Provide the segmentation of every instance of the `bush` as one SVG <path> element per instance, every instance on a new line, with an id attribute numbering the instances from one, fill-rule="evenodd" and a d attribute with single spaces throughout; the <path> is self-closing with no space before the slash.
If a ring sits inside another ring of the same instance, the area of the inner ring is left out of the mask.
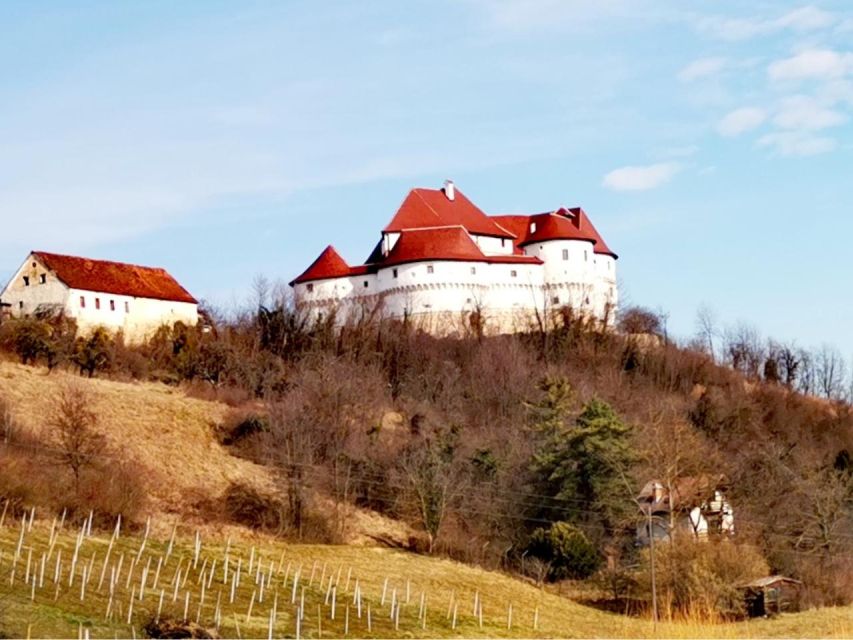
<path id="1" fill-rule="evenodd" d="M 227 516 L 230 521 L 254 529 L 270 531 L 280 534 L 285 520 L 284 516 L 286 508 L 284 504 L 277 498 L 261 494 L 257 489 L 249 485 L 241 483 L 233 483 L 228 488 L 223 497 L 224 505 Z"/>
<path id="2" fill-rule="evenodd" d="M 666 544 L 656 545 L 655 564 L 659 609 L 667 618 L 673 615 L 698 616 L 705 618 L 741 616 L 744 612 L 742 593 L 738 590 L 738 586 L 769 574 L 769 568 L 763 556 L 751 546 L 739 545 L 727 540 L 717 542 L 697 541 L 688 537 L 683 537 Z M 638 579 L 638 590 L 647 603 L 651 603 L 650 555 L 648 550 L 643 551 Z"/>
<path id="3" fill-rule="evenodd" d="M 534 531 L 527 546 L 527 554 L 542 563 L 542 569 L 539 578 L 552 582 L 567 578 L 574 579 L 585 579 L 596 571 L 600 563 L 600 557 L 596 549 L 580 529 L 563 521 L 554 523 L 547 529 L 539 528 Z"/>

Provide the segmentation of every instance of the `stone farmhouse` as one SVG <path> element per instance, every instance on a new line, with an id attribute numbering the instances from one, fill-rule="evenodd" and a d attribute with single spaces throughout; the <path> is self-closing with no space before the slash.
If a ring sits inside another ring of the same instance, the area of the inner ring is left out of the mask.
<path id="1" fill-rule="evenodd" d="M 574 312 L 612 323 L 617 302 L 616 258 L 582 208 L 563 208 L 536 214 L 487 215 L 471 201 L 449 180 L 442 189 L 415 188 L 409 192 L 363 265 L 351 266 L 329 245 L 308 268 L 291 282 L 297 304 L 315 318 L 333 313 L 340 324 L 370 313 L 398 319 L 409 318 L 428 331 L 452 333 L 475 320 L 489 333 L 523 331 L 552 311 L 571 308 Z"/>
<path id="2" fill-rule="evenodd" d="M 179 321 L 189 325 L 196 325 L 198 321 L 198 302 L 164 269 L 34 251 L 27 258 L 0 294 L 0 306 L 4 314 L 20 317 L 63 314 L 76 320 L 79 330 L 84 333 L 96 327 L 103 327 L 111 331 L 121 331 L 129 342 L 139 342 L 163 325 L 172 325 Z"/>

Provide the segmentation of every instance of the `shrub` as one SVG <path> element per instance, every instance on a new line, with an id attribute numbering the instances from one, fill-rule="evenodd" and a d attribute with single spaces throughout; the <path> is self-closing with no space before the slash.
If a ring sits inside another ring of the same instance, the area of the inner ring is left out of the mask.
<path id="1" fill-rule="evenodd" d="M 225 492 L 223 499 L 225 509 L 228 519 L 235 523 L 255 529 L 270 531 L 281 533 L 284 521 L 285 505 L 277 498 L 262 494 L 255 488 L 249 485 L 241 483 L 232 483 Z"/>
<path id="2" fill-rule="evenodd" d="M 600 564 L 600 557 L 596 549 L 580 529 L 566 522 L 554 522 L 548 529 L 539 528 L 534 531 L 527 546 L 527 555 L 543 563 L 539 578 L 553 582 L 564 578 L 578 579 L 587 578 L 595 572 Z"/>
<path id="3" fill-rule="evenodd" d="M 675 538 L 672 542 L 656 546 L 655 563 L 657 589 L 660 611 L 669 616 L 676 614 L 705 617 L 728 616 L 739 616 L 744 612 L 742 596 L 738 586 L 769 574 L 769 568 L 763 556 L 752 546 L 739 545 L 727 540 L 717 542 L 697 541 L 688 537 Z M 641 559 L 641 567 L 638 577 L 639 592 L 647 602 L 651 603 L 650 555 L 648 550 L 644 550 Z"/>

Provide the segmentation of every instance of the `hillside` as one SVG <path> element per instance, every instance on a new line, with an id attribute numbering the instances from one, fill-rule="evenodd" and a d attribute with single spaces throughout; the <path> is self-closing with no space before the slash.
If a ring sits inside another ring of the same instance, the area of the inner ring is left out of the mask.
<path id="1" fill-rule="evenodd" d="M 77 637 L 85 628 L 91 637 L 140 637 L 160 607 L 160 620 L 195 621 L 214 632 L 217 619 L 221 637 L 295 636 L 297 609 L 304 604 L 302 637 L 343 637 L 346 631 L 356 637 L 557 637 L 695 638 L 848 637 L 853 629 L 852 607 L 782 615 L 774 619 L 723 625 L 695 621 L 659 623 L 620 616 L 585 607 L 512 578 L 449 561 L 376 548 L 284 544 L 259 536 L 244 538 L 197 538 L 190 528 L 181 527 L 174 545 L 169 544 L 170 535 L 147 538 L 98 534 L 78 538 L 80 529 L 55 530 L 43 521 L 21 535 L 21 524 L 9 521 L 0 530 L 0 637 Z M 399 612 L 390 617 L 392 603 L 399 602 Z M 80 540 L 76 564 L 72 574 L 71 563 Z M 238 570 L 242 576 L 238 586 L 234 578 Z M 18 546 L 21 550 L 17 563 L 13 561 Z"/>
<path id="2" fill-rule="evenodd" d="M 16 420 L 39 442 L 49 445 L 46 421 L 61 390 L 69 384 L 89 394 L 98 420 L 97 427 L 121 454 L 140 463 L 140 474 L 147 475 L 151 510 L 155 513 L 171 513 L 191 515 L 191 504 L 218 498 L 234 481 L 266 486 L 272 481 L 266 468 L 231 455 L 215 440 L 215 428 L 226 416 L 228 408 L 225 404 L 189 398 L 180 390 L 157 383 L 128 383 L 97 379 L 87 379 L 61 371 L 48 374 L 44 369 L 0 362 L 0 393 L 10 404 Z"/>

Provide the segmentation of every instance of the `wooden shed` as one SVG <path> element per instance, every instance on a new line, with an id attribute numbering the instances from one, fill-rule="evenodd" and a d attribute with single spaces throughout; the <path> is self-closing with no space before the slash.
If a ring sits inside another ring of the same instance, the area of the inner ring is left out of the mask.
<path id="1" fill-rule="evenodd" d="M 743 595 L 746 612 L 749 617 L 761 617 L 788 611 L 796 611 L 799 607 L 800 590 L 802 585 L 800 581 L 780 575 L 774 575 L 755 580 L 740 587 Z"/>

